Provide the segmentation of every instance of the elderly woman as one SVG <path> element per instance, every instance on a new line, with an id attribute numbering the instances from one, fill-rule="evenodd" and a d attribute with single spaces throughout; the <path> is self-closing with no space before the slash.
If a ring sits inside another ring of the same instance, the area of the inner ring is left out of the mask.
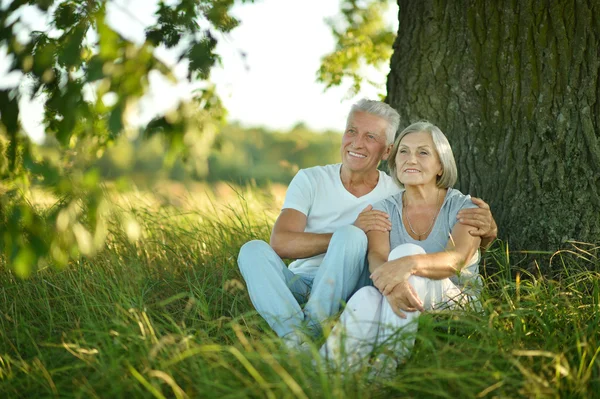
<path id="1" fill-rule="evenodd" d="M 386 364 L 387 370 L 394 370 L 398 361 L 408 356 L 413 345 L 418 324 L 416 320 L 422 311 L 444 307 L 452 307 L 477 295 L 480 280 L 478 269 L 480 238 L 469 234 L 470 227 L 457 223 L 457 213 L 462 209 L 476 207 L 469 197 L 452 188 L 457 178 L 456 164 L 448 140 L 438 127 L 428 122 L 417 122 L 404 129 L 396 139 L 388 162 L 391 175 L 404 190 L 374 205 L 374 209 L 388 213 L 393 227 L 389 232 L 371 230 L 368 234 L 368 263 L 374 285 L 360 289 L 349 301 L 338 323 L 321 349 L 322 355 L 346 368 L 358 365 L 370 356 L 377 345 L 385 348 L 376 360 L 376 364 Z"/>

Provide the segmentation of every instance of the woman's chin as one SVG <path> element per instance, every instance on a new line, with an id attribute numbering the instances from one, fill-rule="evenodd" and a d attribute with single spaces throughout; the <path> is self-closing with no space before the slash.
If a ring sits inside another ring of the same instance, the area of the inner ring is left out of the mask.
<path id="1" fill-rule="evenodd" d="M 403 187 L 412 186 L 424 186 L 430 184 L 436 186 L 436 181 L 426 182 L 421 179 L 416 178 L 416 179 L 407 178 L 407 179 L 398 180 L 402 183 Z"/>

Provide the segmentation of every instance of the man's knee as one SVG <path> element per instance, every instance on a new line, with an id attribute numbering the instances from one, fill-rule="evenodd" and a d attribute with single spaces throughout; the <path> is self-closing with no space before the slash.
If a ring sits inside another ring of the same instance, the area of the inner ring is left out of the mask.
<path id="1" fill-rule="evenodd" d="M 358 248 L 366 250 L 367 246 L 367 236 L 363 230 L 353 225 L 348 225 L 340 228 L 335 231 L 332 237 L 330 245 L 344 245 L 353 248 Z"/>
<path id="2" fill-rule="evenodd" d="M 253 266 L 264 264 L 264 258 L 268 256 L 269 252 L 273 252 L 272 248 L 265 241 L 259 240 L 253 240 L 244 244 L 240 249 L 238 256 L 238 266 L 243 273 L 245 269 L 249 267 L 255 267 Z"/>
<path id="3" fill-rule="evenodd" d="M 390 253 L 388 257 L 388 260 L 398 259 L 402 257 L 414 255 L 424 254 L 426 253 L 424 249 L 418 245 L 409 243 L 405 243 L 407 244 L 402 244 L 394 248 Z"/>
<path id="4" fill-rule="evenodd" d="M 319 268 L 327 271 L 328 276 L 345 276 L 344 280 L 350 278 L 351 280 L 358 279 L 366 266 L 367 242 L 366 234 L 360 228 L 350 225 L 337 229 L 334 233 L 330 242 L 325 259 Z M 353 290 L 355 287 L 348 287 Z"/>

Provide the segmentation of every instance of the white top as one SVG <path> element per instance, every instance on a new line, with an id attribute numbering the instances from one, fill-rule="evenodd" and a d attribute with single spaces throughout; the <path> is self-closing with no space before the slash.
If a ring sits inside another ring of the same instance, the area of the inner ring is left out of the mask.
<path id="1" fill-rule="evenodd" d="M 307 215 L 306 233 L 332 233 L 339 228 L 354 223 L 358 215 L 366 206 L 374 204 L 401 191 L 392 178 L 380 170 L 377 186 L 369 193 L 358 198 L 346 190 L 340 178 L 341 163 L 314 167 L 300 170 L 293 179 L 288 188 L 282 209 L 294 209 Z M 299 259 L 291 263 L 289 267 L 294 273 L 301 274 L 314 275 L 323 259 L 325 254 L 321 254 L 310 258 Z"/>

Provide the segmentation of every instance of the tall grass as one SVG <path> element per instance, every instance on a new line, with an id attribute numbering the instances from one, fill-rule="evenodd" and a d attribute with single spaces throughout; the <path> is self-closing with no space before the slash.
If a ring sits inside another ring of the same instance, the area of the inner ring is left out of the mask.
<path id="1" fill-rule="evenodd" d="M 322 398 L 439 397 L 444 398 L 513 397 L 600 397 L 600 296 L 598 248 L 574 242 L 572 251 L 555 254 L 551 262 L 561 265 L 562 272 L 550 280 L 511 264 L 508 247 L 498 242 L 486 256 L 486 270 L 491 270 L 482 299 L 483 311 L 426 314 L 421 317 L 418 338 L 412 355 L 392 379 L 371 378 L 368 365 L 350 376 L 329 370 L 311 353 L 288 352 L 254 311 L 235 262 L 241 244 L 252 239 L 267 239 L 281 201 L 266 191 L 242 187 L 222 203 L 215 197 L 195 208 L 192 194 L 175 208 L 164 199 L 151 202 L 119 198 L 118 205 L 140 223 L 143 233 L 139 240 L 132 241 L 114 225 L 106 248 L 93 259 L 82 259 L 63 270 L 43 269 L 30 279 L 21 282 L 4 266 L 0 272 L 0 397 L 210 397 Z"/>

